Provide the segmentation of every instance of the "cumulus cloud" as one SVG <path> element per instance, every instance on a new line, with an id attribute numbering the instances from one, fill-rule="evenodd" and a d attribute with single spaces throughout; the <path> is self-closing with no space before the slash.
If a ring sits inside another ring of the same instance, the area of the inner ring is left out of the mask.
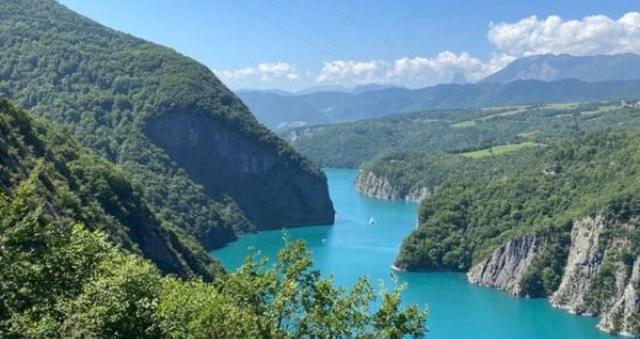
<path id="1" fill-rule="evenodd" d="M 235 82 L 246 80 L 259 80 L 264 82 L 268 82 L 274 80 L 280 80 L 284 79 L 291 80 L 295 80 L 299 78 L 299 76 L 294 65 L 283 62 L 278 62 L 274 63 L 261 63 L 253 67 L 248 67 L 231 70 L 221 70 L 213 71 L 224 80 Z"/>
<path id="2" fill-rule="evenodd" d="M 628 12 L 616 20 L 602 15 L 588 16 L 578 20 L 565 20 L 558 16 L 550 16 L 545 19 L 540 19 L 535 16 L 531 16 L 520 20 L 514 23 L 490 23 L 488 38 L 499 54 L 504 54 L 515 57 L 550 53 L 558 54 L 565 53 L 576 55 L 611 54 L 630 52 L 640 52 L 640 12 Z"/>
<path id="3" fill-rule="evenodd" d="M 507 58 L 503 59 L 493 59 L 489 62 L 485 62 L 466 53 L 457 54 L 450 51 L 444 51 L 432 57 L 405 57 L 396 59 L 390 62 L 377 60 L 364 61 L 342 60 L 337 60 L 325 63 L 316 78 L 316 82 L 355 85 L 369 83 L 397 83 L 426 85 L 450 81 L 454 74 L 461 73 L 470 80 L 477 80 L 495 71 L 511 60 Z"/>
<path id="4" fill-rule="evenodd" d="M 320 72 L 316 78 L 317 82 L 350 84 L 356 84 L 378 82 L 382 81 L 382 74 L 383 70 L 386 66 L 385 62 L 375 60 L 367 61 L 337 60 L 325 62 Z"/>
<path id="5" fill-rule="evenodd" d="M 459 53 L 444 51 L 432 56 L 420 56 L 404 57 L 393 60 L 336 60 L 325 62 L 318 72 L 306 70 L 299 75 L 294 65 L 284 62 L 264 63 L 251 67 L 217 72 L 222 79 L 235 83 L 260 81 L 267 83 L 274 80 L 283 81 L 315 82 L 348 86 L 371 83 L 390 83 L 411 86 L 425 86 L 451 81 L 456 75 L 463 74 L 469 81 L 477 81 L 499 70 L 515 59 L 525 56 L 550 53 L 557 54 L 565 53 L 575 55 L 613 54 L 627 52 L 640 53 L 640 12 L 629 12 L 616 19 L 601 15 L 588 16 L 580 19 L 568 20 L 553 15 L 543 18 L 532 16 L 513 22 L 489 23 L 487 37 L 494 50 L 491 58 L 481 59 L 465 52 Z"/>

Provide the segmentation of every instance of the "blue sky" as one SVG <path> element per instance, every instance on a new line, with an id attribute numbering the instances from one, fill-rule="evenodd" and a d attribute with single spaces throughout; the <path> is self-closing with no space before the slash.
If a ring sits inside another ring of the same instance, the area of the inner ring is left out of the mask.
<path id="1" fill-rule="evenodd" d="M 517 57 L 541 53 L 566 53 L 582 55 L 640 51 L 640 9 L 640 2 L 627 0 L 486 1 L 286 0 L 112 0 L 107 1 L 61 0 L 64 5 L 105 25 L 173 48 L 203 63 L 213 70 L 232 88 L 279 88 L 293 90 L 316 85 L 335 85 L 352 86 L 371 82 L 396 84 L 417 87 L 450 81 L 454 74 L 462 73 L 472 82 L 498 69 Z"/>

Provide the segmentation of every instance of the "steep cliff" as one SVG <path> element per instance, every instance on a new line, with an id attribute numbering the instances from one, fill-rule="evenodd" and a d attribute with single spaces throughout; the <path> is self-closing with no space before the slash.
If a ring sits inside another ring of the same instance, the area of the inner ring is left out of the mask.
<path id="1" fill-rule="evenodd" d="M 623 293 L 614 303 L 612 307 L 605 311 L 599 324 L 600 329 L 611 332 L 616 332 L 629 336 L 640 333 L 640 259 L 636 259 L 633 268 L 630 278 L 624 289 Z"/>
<path id="2" fill-rule="evenodd" d="M 572 242 L 563 276 L 558 290 L 554 292 L 551 297 L 551 301 L 554 306 L 564 308 L 573 313 L 580 314 L 584 313 L 591 314 L 597 312 L 588 303 L 585 299 L 587 293 L 590 289 L 591 283 L 602 263 L 605 250 L 600 240 L 600 238 L 605 226 L 605 219 L 600 216 L 595 218 L 586 218 L 575 223 L 572 231 L 571 238 Z"/>
<path id="3" fill-rule="evenodd" d="M 7 0 L 0 3 L 0 94 L 14 100 L 34 114 L 47 118 L 69 131 L 85 146 L 93 149 L 125 170 L 129 179 L 142 187 L 145 204 L 164 222 L 185 231 L 198 239 L 207 250 L 235 239 L 237 233 L 278 227 L 314 224 L 332 224 L 334 216 L 325 177 L 321 171 L 256 121 L 243 103 L 204 66 L 172 50 L 107 28 L 75 13 L 52 0 Z"/>
<path id="4" fill-rule="evenodd" d="M 393 186 L 386 177 L 376 175 L 373 171 L 365 170 L 361 170 L 356 180 L 356 189 L 363 194 L 372 197 L 389 200 L 402 200 L 418 202 L 431 196 L 433 189 L 428 187 L 423 187 L 413 188 L 409 190 Z"/>
<path id="5" fill-rule="evenodd" d="M 513 239 L 502 245 L 487 257 L 471 268 L 467 274 L 468 280 L 472 283 L 488 287 L 497 288 L 505 291 L 514 296 L 526 296 L 521 283 L 526 272 L 533 260 L 544 248 L 545 242 L 543 237 L 534 235 L 525 235 Z"/>
<path id="6" fill-rule="evenodd" d="M 275 147 L 268 147 L 264 142 L 247 138 L 230 126 L 226 126 L 204 113 L 193 111 L 180 112 L 176 111 L 164 114 L 150 122 L 145 128 L 146 135 L 157 145 L 166 151 L 189 175 L 194 181 L 202 185 L 210 196 L 219 197 L 224 194 L 230 196 L 240 207 L 250 222 L 260 229 L 271 229 L 289 226 L 333 223 L 333 209 L 331 201 L 326 194 L 317 194 L 327 191 L 326 178 L 319 171 L 311 174 L 295 159 L 283 159 Z"/>
<path id="7" fill-rule="evenodd" d="M 637 237 L 635 226 L 620 223 L 615 219 L 597 216 L 583 218 L 573 223 L 570 246 L 560 283 L 555 291 L 549 297 L 551 304 L 575 314 L 592 315 L 602 315 L 598 326 L 604 331 L 632 335 L 640 334 L 640 257 L 633 245 L 633 237 Z M 528 296 L 527 287 L 522 284 L 532 270 L 533 262 L 541 256 L 545 247 L 545 241 L 542 236 L 526 235 L 511 240 L 494 251 L 486 258 L 471 268 L 467 275 L 470 282 L 479 285 L 501 289 L 515 296 Z"/>

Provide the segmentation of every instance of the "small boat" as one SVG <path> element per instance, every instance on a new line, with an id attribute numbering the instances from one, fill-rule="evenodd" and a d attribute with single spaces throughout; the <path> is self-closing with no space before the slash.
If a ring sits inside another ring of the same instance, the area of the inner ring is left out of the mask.
<path id="1" fill-rule="evenodd" d="M 376 220 L 372 217 L 371 219 L 370 217 L 369 224 L 371 225 L 376 223 Z"/>

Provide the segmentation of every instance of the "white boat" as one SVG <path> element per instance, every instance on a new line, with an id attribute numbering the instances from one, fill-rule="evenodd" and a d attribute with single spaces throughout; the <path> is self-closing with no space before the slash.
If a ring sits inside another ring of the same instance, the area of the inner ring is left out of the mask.
<path id="1" fill-rule="evenodd" d="M 371 219 L 370 217 L 369 224 L 371 225 L 376 223 L 376 220 L 372 217 Z"/>

